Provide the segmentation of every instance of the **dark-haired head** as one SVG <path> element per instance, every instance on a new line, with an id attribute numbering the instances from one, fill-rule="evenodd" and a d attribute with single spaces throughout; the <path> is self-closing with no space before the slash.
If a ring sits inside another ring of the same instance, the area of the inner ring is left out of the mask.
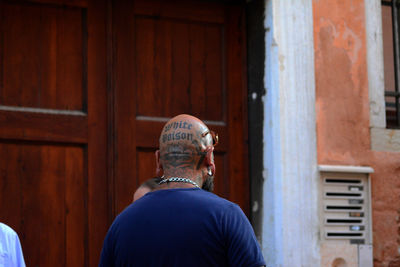
<path id="1" fill-rule="evenodd" d="M 159 186 L 159 181 L 160 183 L 161 179 L 160 177 L 155 177 L 150 179 L 149 179 L 142 183 L 139 187 L 135 192 L 133 198 L 133 202 L 145 195 L 145 194 L 154 190 Z"/>

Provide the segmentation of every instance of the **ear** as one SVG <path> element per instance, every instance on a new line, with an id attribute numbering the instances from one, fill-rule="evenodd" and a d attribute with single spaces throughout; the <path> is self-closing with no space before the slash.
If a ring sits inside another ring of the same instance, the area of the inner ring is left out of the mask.
<path id="1" fill-rule="evenodd" d="M 213 175 L 215 175 L 216 167 L 215 169 L 214 157 L 213 153 L 214 147 L 212 146 L 208 148 L 206 153 L 205 162 L 207 166 L 207 167 L 211 169 Z"/>
<path id="2" fill-rule="evenodd" d="M 163 168 L 160 162 L 160 152 L 158 149 L 155 153 L 156 167 L 156 176 L 161 177 L 162 175 L 161 173 Z"/>

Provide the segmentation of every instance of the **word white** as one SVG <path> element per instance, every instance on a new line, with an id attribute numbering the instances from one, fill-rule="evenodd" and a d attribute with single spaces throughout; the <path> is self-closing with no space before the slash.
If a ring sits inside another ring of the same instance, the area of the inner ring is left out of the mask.
<path id="1" fill-rule="evenodd" d="M 165 132 L 169 131 L 171 129 L 175 129 L 175 130 L 179 128 L 182 129 L 186 129 L 190 130 L 193 125 L 189 123 L 180 121 L 181 122 L 173 122 L 165 126 Z"/>

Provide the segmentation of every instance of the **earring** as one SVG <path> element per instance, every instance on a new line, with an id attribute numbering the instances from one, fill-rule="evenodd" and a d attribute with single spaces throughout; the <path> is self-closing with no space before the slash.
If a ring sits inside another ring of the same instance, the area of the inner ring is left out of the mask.
<path id="1" fill-rule="evenodd" d="M 208 168 L 208 175 L 211 176 L 213 175 L 211 168 Z"/>

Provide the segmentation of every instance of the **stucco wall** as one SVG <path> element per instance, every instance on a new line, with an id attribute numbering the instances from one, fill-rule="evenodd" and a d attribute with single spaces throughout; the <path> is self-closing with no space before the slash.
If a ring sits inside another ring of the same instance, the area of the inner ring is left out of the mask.
<path id="1" fill-rule="evenodd" d="M 400 153 L 372 151 L 369 123 L 370 115 L 369 110 L 365 20 L 363 0 L 342 1 L 332 0 L 314 0 L 313 5 L 315 61 L 316 93 L 317 139 L 318 164 L 350 165 L 369 166 L 373 167 L 375 171 L 371 178 L 372 194 L 373 228 L 374 266 L 400 266 Z"/>

